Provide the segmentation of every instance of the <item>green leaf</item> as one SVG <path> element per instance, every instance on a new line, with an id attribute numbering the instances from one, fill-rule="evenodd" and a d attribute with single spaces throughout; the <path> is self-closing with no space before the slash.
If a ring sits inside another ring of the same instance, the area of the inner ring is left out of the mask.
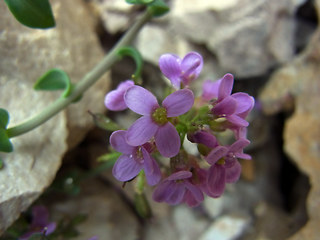
<path id="1" fill-rule="evenodd" d="M 0 108 L 0 128 L 6 129 L 7 126 L 9 121 L 9 116 L 8 112 L 4 109 Z"/>
<path id="2" fill-rule="evenodd" d="M 131 57 L 135 62 L 136 66 L 136 70 L 132 77 L 133 81 L 134 79 L 135 84 L 142 84 L 139 81 L 142 72 L 143 64 L 143 59 L 139 51 L 136 49 L 132 47 L 123 47 L 118 50 L 118 55 L 122 57 L 127 56 Z"/>
<path id="3" fill-rule="evenodd" d="M 6 3 L 9 9 L 16 19 L 22 24 L 29 27 L 34 28 L 39 28 L 43 29 L 53 27 L 55 26 L 55 22 L 54 18 L 50 4 L 48 0 L 5 0 Z"/>
<path id="4" fill-rule="evenodd" d="M 89 111 L 89 113 L 93 118 L 93 120 L 96 126 L 105 130 L 111 131 L 115 131 L 121 129 L 121 127 L 103 114 L 99 113 L 95 114 Z"/>
<path id="5" fill-rule="evenodd" d="M 147 4 L 152 2 L 155 0 L 126 0 L 127 3 L 132 4 Z"/>
<path id="6" fill-rule="evenodd" d="M 12 152 L 13 150 L 13 146 L 7 135 L 6 130 L 7 129 L 0 129 L 0 151 L 3 152 Z"/>
<path id="7" fill-rule="evenodd" d="M 100 162 L 110 162 L 110 163 L 112 166 L 121 155 L 123 153 L 115 152 L 111 152 L 113 153 L 108 153 L 103 155 L 99 157 L 98 157 L 97 161 Z"/>
<path id="8" fill-rule="evenodd" d="M 36 90 L 43 90 L 50 91 L 63 90 L 64 88 L 64 91 L 62 95 L 63 97 L 67 97 L 72 91 L 72 85 L 70 79 L 67 74 L 63 71 L 59 69 L 51 69 L 46 73 L 38 79 L 34 86 L 35 91 Z"/>
<path id="9" fill-rule="evenodd" d="M 135 193 L 134 198 L 134 200 L 135 208 L 137 212 L 142 218 L 146 218 L 147 219 L 152 217 L 152 212 L 148 201 L 144 193 L 138 194 L 140 193 Z"/>
<path id="10" fill-rule="evenodd" d="M 0 157 L 0 170 L 4 168 L 4 163 L 2 159 Z"/>
<path id="11" fill-rule="evenodd" d="M 149 4 L 148 5 L 148 6 L 154 17 L 159 17 L 169 12 L 170 9 L 168 5 L 162 0 L 155 0 Z"/>

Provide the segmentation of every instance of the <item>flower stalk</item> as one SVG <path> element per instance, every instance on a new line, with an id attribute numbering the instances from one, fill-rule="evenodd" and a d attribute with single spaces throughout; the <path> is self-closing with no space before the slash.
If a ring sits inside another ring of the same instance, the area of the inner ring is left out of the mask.
<path id="1" fill-rule="evenodd" d="M 109 70 L 114 63 L 122 58 L 118 54 L 119 49 L 124 47 L 130 45 L 133 40 L 142 27 L 151 19 L 153 15 L 152 11 L 149 7 L 145 12 L 126 33 L 112 49 L 102 60 L 75 85 L 75 87 L 70 95 L 66 97 L 62 97 L 58 99 L 38 114 L 17 125 L 7 129 L 6 132 L 8 137 L 11 138 L 21 135 L 30 131 L 44 123 L 48 120 L 54 116 L 73 102 L 80 96 L 99 79 L 105 73 Z"/>

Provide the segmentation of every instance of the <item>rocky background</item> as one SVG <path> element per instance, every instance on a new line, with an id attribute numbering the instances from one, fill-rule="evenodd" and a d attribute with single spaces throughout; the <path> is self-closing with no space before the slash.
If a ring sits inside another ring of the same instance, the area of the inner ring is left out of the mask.
<path id="1" fill-rule="evenodd" d="M 201 0 L 170 0 L 170 14 L 151 22 L 142 29 L 135 43 L 145 60 L 143 78 L 148 87 L 159 93 L 163 84 L 157 62 L 160 55 L 169 51 L 183 57 L 188 51 L 198 51 L 203 55 L 205 63 L 200 79 L 193 87 L 200 93 L 202 80 L 219 78 L 227 72 L 233 73 L 236 79 L 234 90 L 247 92 L 255 97 L 257 105 L 250 116 L 249 139 L 253 142 L 246 151 L 253 156 L 253 161 L 243 162 L 243 173 L 240 181 L 228 187 L 224 195 L 217 199 L 207 198 L 201 206 L 191 209 L 183 205 L 174 207 L 150 201 L 154 217 L 150 220 L 142 219 L 133 209 L 133 185 L 128 184 L 124 189 L 113 179 L 110 168 L 94 176 L 87 173 L 97 166 L 97 158 L 107 152 L 109 132 L 97 129 L 87 111 L 104 112 L 103 99 L 106 92 L 122 81 L 129 78 L 134 70 L 134 63 L 129 59 L 124 59 L 115 65 L 109 73 L 88 91 L 80 102 L 71 106 L 38 129 L 14 140 L 15 153 L 4 155 L 5 167 L 0 172 L 0 233 L 3 239 L 8 239 L 5 231 L 25 211 L 33 204 L 43 204 L 47 206 L 54 222 L 64 218 L 71 218 L 80 214 L 86 215 L 86 220 L 75 226 L 81 235 L 71 239 L 88 239 L 93 236 L 98 236 L 102 239 L 132 239 L 159 240 L 163 239 L 200 240 L 283 240 L 318 239 L 320 235 L 320 118 L 319 114 L 320 98 L 320 31 L 318 27 L 318 15 L 320 11 L 320 1 L 302 0 Z M 124 0 L 52 0 L 52 5 L 57 24 L 55 29 L 43 31 L 29 29 L 18 24 L 10 14 L 4 3 L 0 1 L 0 106 L 9 110 L 12 124 L 19 122 L 42 109 L 56 98 L 55 94 L 33 92 L 32 87 L 34 81 L 48 69 L 54 67 L 61 68 L 67 72 L 73 81 L 77 81 L 100 60 L 132 23 L 142 8 L 127 5 Z M 108 112 L 108 116 L 126 127 L 136 118 L 127 112 L 116 114 Z M 152 189 L 147 189 L 149 199 Z"/>

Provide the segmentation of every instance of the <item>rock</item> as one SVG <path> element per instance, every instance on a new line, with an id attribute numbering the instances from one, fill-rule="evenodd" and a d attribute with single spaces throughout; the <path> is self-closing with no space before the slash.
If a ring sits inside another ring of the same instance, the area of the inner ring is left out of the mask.
<path id="1" fill-rule="evenodd" d="M 219 218 L 214 222 L 211 225 L 200 237 L 199 240 L 233 240 L 239 238 L 243 233 L 248 226 L 249 224 L 249 218 L 241 216 L 237 216 L 227 215 Z"/>
<path id="2" fill-rule="evenodd" d="M 77 226 L 79 232 L 79 236 L 73 239 L 78 240 L 88 239 L 91 237 L 96 236 L 100 239 L 104 239 L 107 235 L 111 239 L 131 240 L 138 239 L 138 235 L 140 226 L 135 216 L 128 206 L 113 189 L 108 186 L 102 185 L 98 180 L 89 180 L 81 186 L 81 194 L 75 197 L 55 203 L 51 209 L 54 215 L 52 217 L 57 221 L 58 221 L 64 218 L 77 216 L 79 214 L 87 216 L 87 218 L 84 222 Z"/>
<path id="3" fill-rule="evenodd" d="M 206 6 L 212 5 L 206 9 L 204 6 L 197 7 L 198 4 L 180 4 L 181 1 L 176 0 L 173 5 L 171 21 L 175 31 L 190 41 L 200 44 L 205 44 L 211 52 L 216 55 L 220 66 L 224 71 L 233 73 L 240 77 L 247 77 L 261 75 L 265 74 L 269 69 L 277 64 L 286 62 L 292 59 L 294 51 L 294 44 L 293 46 L 295 24 L 293 20 L 295 9 L 305 1 L 281 1 L 273 0 L 271 1 L 261 0 L 253 2 L 248 0 L 226 1 L 211 1 L 206 1 Z"/>
<path id="4" fill-rule="evenodd" d="M 87 10 L 85 5 L 80 0 L 62 1 L 51 1 L 57 25 L 55 29 L 42 30 L 30 29 L 18 23 L 11 14 L 4 2 L 0 2 L 0 53 L 1 57 L 0 62 L 0 107 L 8 110 L 11 117 L 9 127 L 17 124 L 43 110 L 52 102 L 62 93 L 35 92 L 32 88 L 36 80 L 48 70 L 52 68 L 60 68 L 66 71 L 74 83 L 84 76 L 103 56 L 98 40 L 93 30 L 94 20 Z M 0 173 L 0 234 L 37 198 L 52 181 L 61 164 L 61 160 L 68 147 L 76 145 L 93 125 L 90 117 L 87 113 L 88 109 L 94 111 L 103 111 L 103 98 L 109 84 L 108 78 L 104 78 L 84 95 L 80 102 L 69 107 L 67 111 L 63 111 L 38 128 L 22 136 L 13 138 L 14 152 L 9 154 L 1 154 L 1 158 L 5 160 L 5 167 Z"/>
<path id="5" fill-rule="evenodd" d="M 319 106 L 320 76 L 319 66 L 320 62 L 320 46 L 319 42 L 320 36 L 320 29 L 318 28 L 306 50 L 289 64 L 278 71 L 274 74 L 261 94 L 260 97 L 265 112 L 271 114 L 283 110 L 284 106 L 294 103 L 294 112 L 286 122 L 284 132 L 284 150 L 296 164 L 300 170 L 308 176 L 311 186 L 307 201 L 307 210 L 309 217 L 309 221 L 300 231 L 290 238 L 290 240 L 305 239 L 318 239 L 320 234 L 319 226 L 320 222 L 320 178 L 319 174 L 320 168 L 320 130 L 318 126 L 320 126 Z M 318 16 L 320 11 L 320 1 L 317 1 L 317 6 Z"/>

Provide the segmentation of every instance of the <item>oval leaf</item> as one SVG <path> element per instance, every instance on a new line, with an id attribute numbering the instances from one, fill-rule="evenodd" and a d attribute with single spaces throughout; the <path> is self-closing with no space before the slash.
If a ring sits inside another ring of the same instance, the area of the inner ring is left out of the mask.
<path id="1" fill-rule="evenodd" d="M 67 97 L 71 92 L 71 88 L 72 88 L 70 80 L 67 74 L 63 71 L 59 69 L 51 69 L 41 77 L 38 79 L 34 86 L 35 91 L 36 90 L 41 90 L 52 91 L 61 90 L 65 89 L 62 95 L 63 97 Z"/>
<path id="2" fill-rule="evenodd" d="M 11 12 L 18 21 L 22 24 L 29 27 L 34 28 L 39 28 L 43 29 L 53 27 L 55 26 L 55 22 L 54 18 L 50 4 L 48 0 L 5 0 L 6 3 Z"/>
<path id="3" fill-rule="evenodd" d="M 156 0 L 147 5 L 151 11 L 153 16 L 155 17 L 159 17 L 167 13 L 170 9 L 166 3 L 162 0 Z"/>
<path id="4" fill-rule="evenodd" d="M 13 150 L 13 146 L 11 142 L 8 137 L 5 129 L 0 129 L 0 151 L 3 152 L 12 152 Z"/>
<path id="5" fill-rule="evenodd" d="M 5 129 L 6 129 L 7 126 L 9 121 L 9 116 L 8 112 L 4 109 L 0 108 L 0 128 Z"/>

